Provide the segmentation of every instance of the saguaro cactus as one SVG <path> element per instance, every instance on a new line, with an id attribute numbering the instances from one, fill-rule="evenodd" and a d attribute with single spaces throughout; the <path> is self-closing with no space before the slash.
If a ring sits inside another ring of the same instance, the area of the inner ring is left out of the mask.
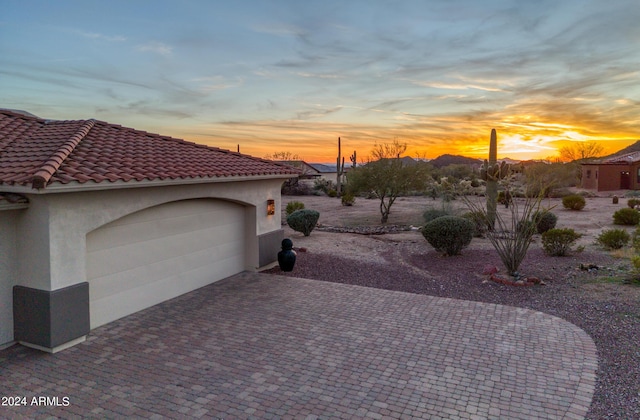
<path id="1" fill-rule="evenodd" d="M 353 153 L 350 157 L 350 159 L 352 163 L 352 168 L 354 168 L 355 170 L 357 163 L 357 158 L 356 151 L 355 149 Z"/>
<path id="2" fill-rule="evenodd" d="M 338 147 L 337 166 L 337 170 L 336 189 L 337 195 L 340 196 L 341 194 L 341 185 L 342 177 L 344 173 L 344 161 L 345 163 L 344 157 L 341 156 L 341 140 L 339 136 L 338 141 Z"/>
<path id="3" fill-rule="evenodd" d="M 495 228 L 495 223 L 497 207 L 497 199 L 498 189 L 497 180 L 500 176 L 500 168 L 497 163 L 497 134 L 495 129 L 492 129 L 490 139 L 489 160 L 484 161 L 481 171 L 481 176 L 486 182 L 486 195 L 487 217 L 487 221 L 491 229 Z"/>

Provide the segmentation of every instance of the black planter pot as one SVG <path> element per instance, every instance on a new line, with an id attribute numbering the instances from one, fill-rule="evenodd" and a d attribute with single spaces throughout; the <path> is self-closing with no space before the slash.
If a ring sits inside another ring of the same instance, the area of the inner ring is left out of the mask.
<path id="1" fill-rule="evenodd" d="M 282 250 L 277 253 L 278 261 L 280 269 L 285 272 L 289 272 L 292 271 L 295 264 L 297 252 L 293 251 L 293 244 L 291 240 L 287 238 L 282 241 Z"/>

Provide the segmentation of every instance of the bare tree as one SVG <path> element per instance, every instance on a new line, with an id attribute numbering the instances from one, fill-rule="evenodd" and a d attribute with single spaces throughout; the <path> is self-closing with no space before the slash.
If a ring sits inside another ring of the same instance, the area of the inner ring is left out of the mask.
<path id="1" fill-rule="evenodd" d="M 274 153 L 269 155 L 269 154 L 264 157 L 266 159 L 280 161 L 290 161 L 301 160 L 300 156 L 296 154 L 294 154 L 288 151 L 283 151 L 279 152 L 274 152 Z"/>
<path id="2" fill-rule="evenodd" d="M 566 146 L 559 149 L 560 159 L 567 161 L 571 161 L 582 160 L 600 157 L 602 154 L 604 149 L 602 145 L 594 141 L 590 141 L 588 142 L 581 142 Z"/>

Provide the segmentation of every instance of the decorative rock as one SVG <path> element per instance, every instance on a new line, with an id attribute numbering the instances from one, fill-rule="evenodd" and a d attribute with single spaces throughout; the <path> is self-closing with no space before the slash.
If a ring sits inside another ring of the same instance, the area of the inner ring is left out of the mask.
<path id="1" fill-rule="evenodd" d="M 498 272 L 498 268 L 496 266 L 492 265 L 486 265 L 483 270 L 483 274 L 486 275 L 490 275 L 494 274 Z"/>
<path id="2" fill-rule="evenodd" d="M 527 282 L 530 283 L 537 284 L 541 284 L 542 282 L 539 278 L 535 277 L 527 277 Z"/>

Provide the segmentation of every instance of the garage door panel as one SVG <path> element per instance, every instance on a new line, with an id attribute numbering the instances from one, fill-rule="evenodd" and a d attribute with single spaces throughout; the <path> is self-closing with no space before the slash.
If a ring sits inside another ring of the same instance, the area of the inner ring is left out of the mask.
<path id="1" fill-rule="evenodd" d="M 113 270 L 109 273 L 101 276 L 91 277 L 90 298 L 121 293 L 129 289 L 134 289 L 167 278 L 178 277 L 194 269 L 202 267 L 208 267 L 210 272 L 215 273 L 221 271 L 220 267 L 229 265 L 236 272 L 241 271 L 244 263 L 244 255 L 236 251 L 242 244 L 238 242 L 217 245 L 190 254 L 172 257 L 167 259 L 125 270 Z"/>
<path id="2" fill-rule="evenodd" d="M 87 276 L 90 286 L 91 328 L 95 327 L 242 271 L 245 265 L 245 245 L 244 208 L 237 204 L 208 199 L 172 203 L 145 210 L 104 226 L 87 235 Z"/>
<path id="3" fill-rule="evenodd" d="M 113 273 L 134 269 L 139 266 L 145 266 L 156 262 L 186 255 L 212 247 L 212 241 L 223 243 L 234 243 L 237 248 L 243 244 L 244 239 L 233 225 L 216 226 L 212 228 L 196 230 L 180 234 L 175 234 L 150 240 L 131 243 L 99 250 L 95 250 L 87 254 L 88 261 L 87 270 L 89 278 L 101 277 Z"/>
<path id="4" fill-rule="evenodd" d="M 216 211 L 203 214 L 173 216 L 163 219 L 144 220 L 136 224 L 129 223 L 117 225 L 110 224 L 91 233 L 94 240 L 86 247 L 89 252 L 95 251 L 94 247 L 99 245 L 100 249 L 114 247 L 157 239 L 172 235 L 200 231 L 204 225 L 210 228 L 232 224 L 242 223 L 244 215 L 241 208 L 233 212 Z"/>

